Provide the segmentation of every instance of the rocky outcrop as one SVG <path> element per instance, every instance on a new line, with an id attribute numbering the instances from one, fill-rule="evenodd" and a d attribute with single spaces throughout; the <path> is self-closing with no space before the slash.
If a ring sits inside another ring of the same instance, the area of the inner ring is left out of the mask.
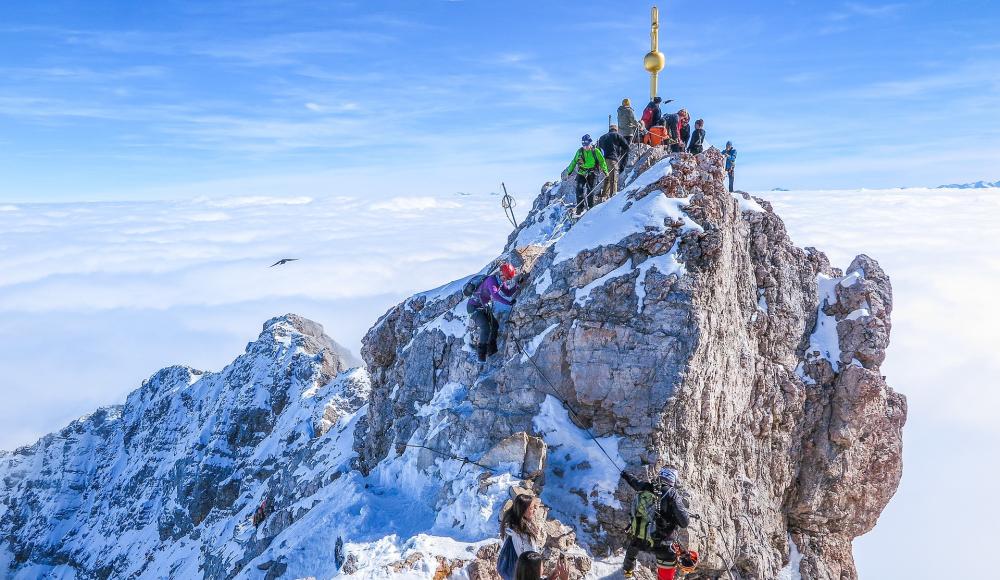
<path id="1" fill-rule="evenodd" d="M 273 319 L 241 357 L 217 374 L 175 366 L 157 372 L 121 406 L 104 408 L 31 446 L 0 455 L 0 568 L 9 576 L 272 578 L 333 577 L 495 578 L 497 519 L 506 501 L 519 490 L 539 494 L 547 508 L 538 512 L 549 555 L 568 554 L 573 577 L 607 577 L 619 565 L 631 492 L 619 477 L 622 469 L 648 477 L 667 464 L 677 467 L 695 519 L 683 539 L 702 553 L 702 564 L 693 577 L 855 579 L 851 541 L 872 528 L 899 483 L 905 402 L 880 375 L 891 328 L 892 293 L 889 279 L 874 260 L 862 254 L 842 273 L 817 249 L 795 247 L 767 201 L 723 189 L 722 156 L 714 149 L 695 156 L 642 147 L 619 193 L 578 219 L 571 216 L 572 182 L 548 183 L 498 259 L 513 261 L 528 276 L 502 334 L 499 353 L 483 366 L 475 358 L 461 280 L 409 298 L 383 315 L 362 340 L 366 369 L 347 368 L 346 355 L 316 324 L 291 314 Z M 256 528 L 251 516 L 261 505 L 264 517 Z"/>
<path id="2" fill-rule="evenodd" d="M 905 419 L 905 399 L 887 386 L 878 371 L 888 342 L 891 289 L 888 278 L 871 258 L 859 256 L 843 275 L 818 250 L 796 248 L 768 202 L 723 189 L 722 156 L 714 149 L 697 156 L 646 151 L 624 190 L 577 221 L 567 216 L 568 182 L 546 185 L 521 227 L 512 234 L 502 257 L 530 270 L 530 277 L 512 313 L 500 353 L 482 370 L 472 354 L 460 282 L 411 298 L 388 312 L 366 336 L 362 353 L 372 377 L 372 406 L 357 432 L 358 466 L 367 471 L 414 440 L 470 457 L 488 456 L 518 433 L 541 437 L 550 447 L 542 495 L 562 522 L 572 525 L 592 554 L 619 549 L 627 490 L 617 482 L 617 466 L 647 474 L 667 463 L 678 466 L 694 510 L 703 516 L 691 530 L 691 541 L 703 549 L 703 575 L 712 576 L 731 568 L 745 578 L 774 578 L 789 561 L 791 537 L 801 554 L 803 578 L 854 578 L 850 540 L 870 529 L 897 486 L 901 471 L 901 429 Z M 566 448 L 551 426 L 560 422 L 567 429 L 586 429 L 612 450 L 611 457 Z M 411 413 L 446 390 L 463 394 L 432 418 Z"/>

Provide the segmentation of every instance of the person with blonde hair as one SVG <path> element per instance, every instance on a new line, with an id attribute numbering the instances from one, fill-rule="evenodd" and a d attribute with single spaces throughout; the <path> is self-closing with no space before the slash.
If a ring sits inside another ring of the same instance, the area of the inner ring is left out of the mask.
<path id="1" fill-rule="evenodd" d="M 638 135 L 641 131 L 642 126 L 635 116 L 634 110 L 632 109 L 630 99 L 624 98 L 621 105 L 617 110 L 618 126 L 619 132 L 626 141 L 630 144 L 637 141 Z"/>

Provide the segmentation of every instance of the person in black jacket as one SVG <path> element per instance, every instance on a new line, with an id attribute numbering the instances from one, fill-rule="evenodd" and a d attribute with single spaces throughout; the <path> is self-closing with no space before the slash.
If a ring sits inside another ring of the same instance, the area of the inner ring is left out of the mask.
<path id="1" fill-rule="evenodd" d="M 705 137 L 704 122 L 702 119 L 698 119 L 695 124 L 695 129 L 687 149 L 689 153 L 698 154 L 703 152 L 704 142 Z"/>
<path id="2" fill-rule="evenodd" d="M 619 173 L 623 172 L 629 148 L 629 143 L 619 132 L 617 125 L 610 125 L 609 132 L 600 137 L 597 142 L 598 147 L 602 150 L 604 156 L 607 161 L 613 163 L 616 159 Z"/>
<path id="3" fill-rule="evenodd" d="M 677 148 L 678 153 L 686 150 L 689 141 L 691 136 L 690 116 L 685 109 L 681 109 L 677 114 L 681 117 L 680 142 Z"/>
<path id="4" fill-rule="evenodd" d="M 641 482 L 629 473 L 622 472 L 622 478 L 635 490 L 640 493 L 630 532 L 631 540 L 627 548 L 623 564 L 623 573 L 626 578 L 632 577 L 639 551 L 653 552 L 657 560 L 658 580 L 673 580 L 676 570 L 676 555 L 673 550 L 672 543 L 679 528 L 685 528 L 689 525 L 690 517 L 681 499 L 676 487 L 677 479 L 677 471 L 670 467 L 664 467 L 660 472 L 658 480 L 654 482 Z M 655 514 L 652 522 L 645 521 L 641 513 L 641 505 L 644 493 L 651 494 L 658 499 L 655 506 Z"/>

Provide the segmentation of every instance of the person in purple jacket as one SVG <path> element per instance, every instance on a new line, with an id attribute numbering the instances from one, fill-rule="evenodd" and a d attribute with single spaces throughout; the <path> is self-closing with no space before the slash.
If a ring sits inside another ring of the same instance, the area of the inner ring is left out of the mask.
<path id="1" fill-rule="evenodd" d="M 497 339 L 499 330 L 500 320 L 511 308 L 519 289 L 517 282 L 517 272 L 515 267 L 508 263 L 503 263 L 499 269 L 499 273 L 486 276 L 474 293 L 468 298 L 467 309 L 479 329 L 479 339 L 477 347 L 478 358 L 482 362 L 497 352 Z"/>

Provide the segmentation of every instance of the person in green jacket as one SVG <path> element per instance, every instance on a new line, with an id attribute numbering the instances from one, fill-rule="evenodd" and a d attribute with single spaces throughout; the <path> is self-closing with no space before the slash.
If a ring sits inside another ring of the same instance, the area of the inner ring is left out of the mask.
<path id="1" fill-rule="evenodd" d="M 594 191 L 599 170 L 608 173 L 608 166 L 600 148 L 594 147 L 591 135 L 587 134 L 582 137 L 582 145 L 566 169 L 567 176 L 576 170 L 576 216 L 580 215 L 594 206 Z"/>

